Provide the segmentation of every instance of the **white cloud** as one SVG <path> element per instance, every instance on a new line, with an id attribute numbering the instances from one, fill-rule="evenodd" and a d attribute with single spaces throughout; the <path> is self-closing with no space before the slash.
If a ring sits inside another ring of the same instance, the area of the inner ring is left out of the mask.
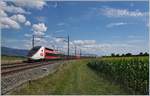
<path id="1" fill-rule="evenodd" d="M 26 22 L 26 17 L 24 15 L 18 14 L 16 15 L 14 15 L 10 17 L 11 19 L 17 21 L 15 22 L 24 23 Z"/>
<path id="2" fill-rule="evenodd" d="M 4 18 L 0 19 L 0 24 L 1 28 L 10 28 L 19 29 L 20 27 L 19 23 L 18 23 L 14 20 L 11 19 L 7 17 L 2 17 Z"/>
<path id="3" fill-rule="evenodd" d="M 42 32 L 47 31 L 47 28 L 44 23 L 40 23 L 36 24 L 32 24 L 34 25 L 32 26 L 34 31 L 37 31 Z"/>
<path id="4" fill-rule="evenodd" d="M 142 47 L 141 44 L 143 44 L 144 41 L 142 40 L 130 40 L 125 42 L 119 43 L 120 42 L 105 43 L 97 43 L 94 39 L 93 41 L 91 40 L 86 40 L 88 41 L 82 40 L 74 40 L 73 43 L 76 44 L 77 44 L 77 49 L 79 50 L 80 48 L 83 52 L 92 53 L 98 54 L 101 53 L 106 53 L 102 55 L 104 55 L 114 53 L 127 53 L 129 52 L 135 54 L 139 53 L 140 51 L 142 52 L 147 51 L 147 47 Z M 69 47 L 73 49 L 73 46 L 71 46 Z M 67 45 L 65 45 L 66 47 L 67 49 Z"/>
<path id="5" fill-rule="evenodd" d="M 34 35 L 38 35 L 38 36 L 46 34 L 42 31 L 43 32 L 39 31 L 34 31 Z"/>
<path id="6" fill-rule="evenodd" d="M 7 17 L 7 13 L 5 13 L 1 8 L 0 10 L 0 17 Z"/>
<path id="7" fill-rule="evenodd" d="M 130 11 L 126 9 L 122 9 L 110 8 L 104 8 L 100 9 L 100 12 L 103 12 L 101 13 L 109 17 L 122 17 L 126 16 L 133 17 L 139 17 L 144 16 L 148 13 L 144 12 L 142 12 L 138 10 L 132 11 Z"/>
<path id="8" fill-rule="evenodd" d="M 47 28 L 45 24 L 43 23 L 39 23 L 37 24 L 33 24 L 32 27 L 34 34 L 39 35 L 44 35 L 44 32 L 47 31 Z"/>
<path id="9" fill-rule="evenodd" d="M 13 1 L 0 1 L 0 24 L 1 28 L 12 28 L 19 29 L 20 27 L 20 25 L 18 24 L 23 23 L 27 26 L 30 26 L 31 24 L 31 22 L 26 20 L 26 19 L 25 15 L 22 14 L 27 14 L 31 13 L 26 11 L 22 8 L 25 7 L 27 7 L 41 9 L 45 6 L 43 5 L 46 5 L 46 1 L 42 0 L 17 0 Z M 44 30 L 48 29 L 46 28 L 47 29 L 42 28 L 40 28 L 43 30 L 38 29 L 36 28 L 34 28 L 38 30 L 37 33 L 41 33 L 45 31 L 41 31 Z M 8 14 L 11 15 L 9 14 L 10 12 L 12 16 L 8 16 Z M 13 24 L 15 25 L 12 25 Z"/>
<path id="10" fill-rule="evenodd" d="M 36 43 L 35 46 L 38 46 L 36 45 L 41 46 L 39 45 L 44 46 L 48 45 L 48 43 L 45 39 L 47 38 L 42 38 L 47 36 L 44 36 L 46 31 L 47 31 L 47 26 L 43 23 L 39 23 L 37 24 L 33 24 L 32 27 L 33 34 L 36 35 L 34 39 Z M 26 34 L 24 35 L 27 37 L 31 36 L 32 35 Z"/>
<path id="11" fill-rule="evenodd" d="M 26 37 L 31 37 L 33 35 L 31 34 L 27 34 L 27 33 L 23 35 Z"/>
<path id="12" fill-rule="evenodd" d="M 55 38 L 54 41 L 58 43 L 60 43 L 64 42 L 64 39 L 62 38 Z"/>
<path id="13" fill-rule="evenodd" d="M 31 22 L 30 21 L 26 21 L 25 24 L 27 26 L 31 26 Z"/>
<path id="14" fill-rule="evenodd" d="M 127 43 L 131 44 L 135 44 L 135 43 L 139 44 L 140 43 L 144 43 L 144 40 L 140 39 L 134 39 L 132 40 L 128 40 Z"/>
<path id="15" fill-rule="evenodd" d="M 29 14 L 29 12 L 27 12 L 23 9 L 20 7 L 16 7 L 12 5 L 8 6 L 7 6 L 5 10 L 6 12 L 15 13 L 20 13 Z"/>
<path id="16" fill-rule="evenodd" d="M 106 27 L 111 28 L 109 27 L 119 26 L 126 25 L 128 23 L 121 22 L 117 22 L 115 23 L 111 23 L 106 26 Z"/>
<path id="17" fill-rule="evenodd" d="M 5 29 L 10 28 L 15 29 L 19 29 L 21 27 L 20 24 L 21 23 L 25 23 L 26 21 L 26 17 L 22 14 L 28 13 L 30 12 L 27 12 L 23 9 L 20 7 L 15 6 L 11 3 L 8 4 L 9 0 L 8 2 L 6 1 L 0 1 L 0 26 L 3 30 L 3 27 Z M 13 16 L 8 16 L 8 14 L 11 15 Z M 29 24 L 28 22 L 27 24 Z M 12 14 L 9 14 L 10 13 Z"/>
<path id="18" fill-rule="evenodd" d="M 96 41 L 94 40 L 74 40 L 73 43 L 79 45 L 89 45 L 96 44 Z"/>
<path id="19" fill-rule="evenodd" d="M 16 29 L 20 29 L 20 23 L 25 23 L 26 21 L 26 17 L 24 15 L 18 14 L 16 15 L 14 15 L 9 17 L 5 16 L 1 17 L 0 21 L 0 25 L 3 30 L 3 28 L 6 29 L 11 28 Z"/>
<path id="20" fill-rule="evenodd" d="M 23 9 L 20 7 L 18 7 L 11 5 L 8 6 L 6 2 L 2 1 L 0 1 L 0 9 L 7 12 L 12 13 L 24 13 L 25 14 L 30 12 L 27 12 Z"/>
<path id="21" fill-rule="evenodd" d="M 46 5 L 46 1 L 44 0 L 17 0 L 13 1 L 15 5 L 19 6 L 26 7 L 34 8 L 41 9 Z"/>
<path id="22" fill-rule="evenodd" d="M 35 41 L 41 41 L 41 38 L 34 38 Z"/>
<path id="23" fill-rule="evenodd" d="M 124 52 L 125 54 L 127 50 L 129 53 L 129 49 L 132 49 L 132 51 L 135 47 L 129 44 L 114 43 L 110 44 L 111 43 L 101 43 L 103 44 L 99 44 L 87 45 L 82 45 L 81 48 L 83 51 L 92 52 L 92 53 L 95 52 L 105 52 L 110 54 L 111 53 L 123 53 Z"/>
<path id="24" fill-rule="evenodd" d="M 107 50 L 107 51 L 112 48 L 112 44 L 93 44 L 91 45 L 81 45 L 82 50 L 85 51 L 93 52 L 96 51 L 103 51 Z"/>

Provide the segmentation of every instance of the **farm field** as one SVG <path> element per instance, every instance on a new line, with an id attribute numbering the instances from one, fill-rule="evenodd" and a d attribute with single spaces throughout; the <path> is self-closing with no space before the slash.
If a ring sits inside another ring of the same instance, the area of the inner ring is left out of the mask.
<path id="1" fill-rule="evenodd" d="M 147 56 L 139 56 L 135 57 L 135 56 L 133 57 L 118 57 L 104 58 L 89 62 L 88 65 L 90 68 L 97 72 L 102 74 L 106 77 L 110 79 L 111 79 L 127 89 L 133 94 L 138 94 L 140 95 L 145 94 L 149 94 L 149 57 Z"/>
<path id="2" fill-rule="evenodd" d="M 36 94 L 40 95 L 41 94 L 45 95 L 52 94 L 104 94 L 130 94 L 122 88 L 120 88 L 120 86 L 114 83 L 113 83 L 106 79 L 98 75 L 92 70 L 87 66 L 87 63 L 92 60 L 79 60 L 77 61 L 70 62 L 68 63 L 63 65 L 55 74 L 49 75 L 43 78 L 36 80 L 34 80 L 25 84 L 20 88 L 11 92 L 11 94 L 16 95 L 27 95 L 32 94 L 30 95 Z"/>
<path id="3" fill-rule="evenodd" d="M 144 56 L 142 57 L 107 57 L 94 59 L 86 60 L 82 60 L 74 61 L 64 64 L 56 73 L 37 80 L 34 80 L 23 85 L 20 89 L 14 90 L 11 94 L 15 95 L 19 95 L 24 94 L 22 95 L 37 94 L 41 94 L 45 95 L 52 94 L 93 94 L 106 95 L 106 94 L 110 95 L 114 95 L 119 94 L 119 95 L 136 94 L 148 94 L 148 83 L 149 85 L 148 78 L 149 74 L 148 73 L 148 65 L 149 63 L 148 56 Z"/>
<path id="4" fill-rule="evenodd" d="M 26 58 L 17 56 L 8 56 L 2 55 L 1 58 L 1 64 L 11 63 L 20 62 L 24 60 L 26 60 Z"/>

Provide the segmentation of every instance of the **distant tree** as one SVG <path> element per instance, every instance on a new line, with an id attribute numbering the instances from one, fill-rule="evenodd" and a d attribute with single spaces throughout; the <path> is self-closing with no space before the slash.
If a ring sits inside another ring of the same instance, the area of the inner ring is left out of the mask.
<path id="1" fill-rule="evenodd" d="M 116 54 L 112 53 L 111 56 L 114 57 L 115 55 Z"/>
<path id="2" fill-rule="evenodd" d="M 132 56 L 132 54 L 130 53 L 128 53 L 124 56 Z"/>
<path id="3" fill-rule="evenodd" d="M 125 54 L 120 55 L 123 56 L 125 56 Z"/>
<path id="4" fill-rule="evenodd" d="M 146 52 L 142 55 L 144 56 L 148 56 L 150 55 Z"/>
<path id="5" fill-rule="evenodd" d="M 117 54 L 116 53 L 116 57 L 119 57 L 121 55 Z"/>

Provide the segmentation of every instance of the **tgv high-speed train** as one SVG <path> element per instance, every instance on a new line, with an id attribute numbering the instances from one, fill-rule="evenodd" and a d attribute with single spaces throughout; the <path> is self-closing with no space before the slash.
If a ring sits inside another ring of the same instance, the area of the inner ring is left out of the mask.
<path id="1" fill-rule="evenodd" d="M 68 56 L 57 51 L 52 49 L 41 46 L 37 46 L 33 48 L 29 51 L 28 56 L 28 60 L 31 61 L 47 60 L 55 60 L 58 59 L 56 60 L 61 59 L 73 59 L 80 58 L 80 56 L 69 56 L 68 58 Z"/>

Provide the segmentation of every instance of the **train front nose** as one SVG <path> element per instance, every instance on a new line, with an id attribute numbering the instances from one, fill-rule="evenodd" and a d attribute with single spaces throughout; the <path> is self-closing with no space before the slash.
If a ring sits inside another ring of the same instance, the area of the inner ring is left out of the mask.
<path id="1" fill-rule="evenodd" d="M 33 48 L 29 51 L 29 52 L 27 56 L 29 60 L 30 58 L 32 60 L 35 53 L 36 55 L 36 53 L 40 48 L 40 46 L 38 46 Z"/>
<path id="2" fill-rule="evenodd" d="M 43 54 L 44 50 L 43 52 L 44 48 L 45 47 L 37 46 L 33 48 L 29 51 L 28 56 L 28 58 L 34 60 L 39 60 L 44 58 L 44 54 L 43 56 L 44 52 Z M 42 53 L 42 54 L 41 55 L 41 53 Z"/>
<path id="3" fill-rule="evenodd" d="M 34 54 L 30 52 L 29 52 L 27 56 L 28 61 L 33 61 L 33 58 L 32 58 Z"/>

